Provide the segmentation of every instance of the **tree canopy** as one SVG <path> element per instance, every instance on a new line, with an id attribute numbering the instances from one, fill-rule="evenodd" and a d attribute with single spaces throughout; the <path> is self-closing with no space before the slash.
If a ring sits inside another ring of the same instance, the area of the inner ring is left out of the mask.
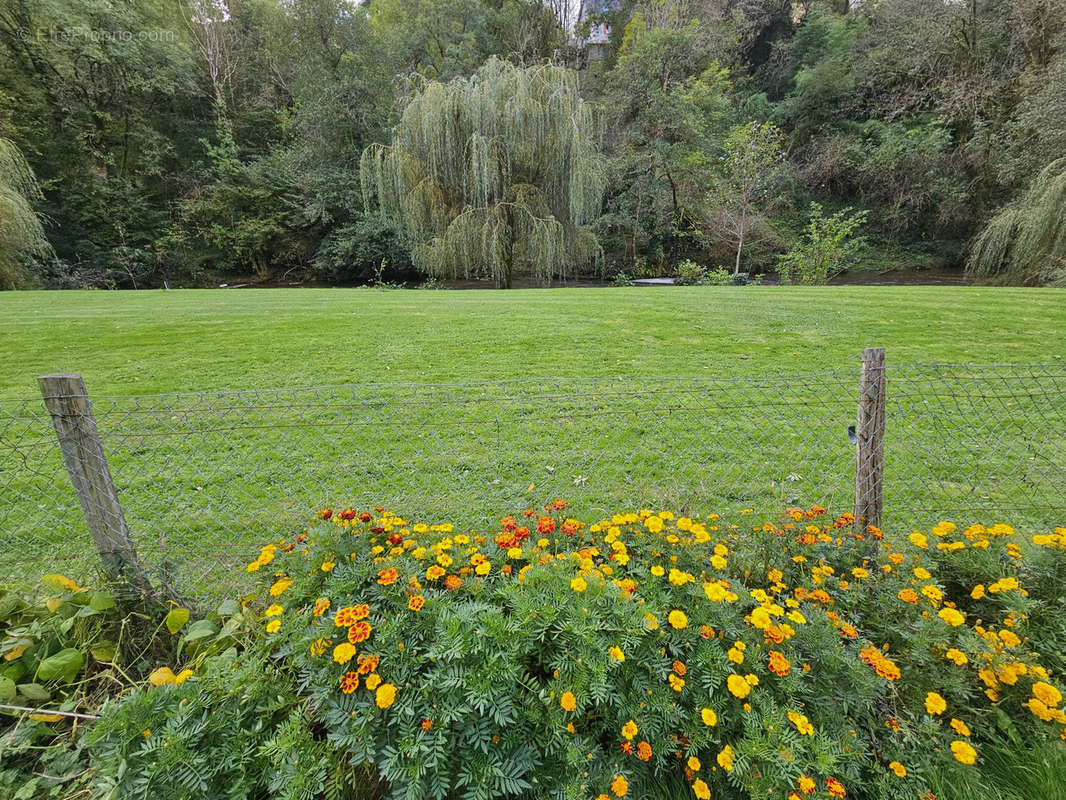
<path id="1" fill-rule="evenodd" d="M 592 142 L 592 116 L 578 92 L 574 73 L 551 65 L 523 68 L 492 58 L 471 77 L 424 84 L 404 109 L 390 146 L 371 145 L 364 154 L 361 168 L 364 198 L 376 197 L 381 212 L 401 222 L 416 268 L 429 275 L 442 278 L 491 276 L 499 287 L 509 288 L 515 275 L 526 274 L 545 286 L 591 260 L 599 249 L 595 237 L 585 226 L 599 214 L 603 185 L 601 160 Z"/>
<path id="2" fill-rule="evenodd" d="M 8 220 L 17 201 L 23 244 L 16 262 L 6 255 L 6 285 L 61 287 L 193 286 L 235 280 L 264 284 L 417 281 L 423 276 L 528 274 L 542 283 L 579 272 L 603 278 L 673 274 L 682 262 L 737 270 L 772 272 L 782 256 L 804 245 L 812 202 L 829 218 L 844 209 L 867 213 L 865 265 L 967 268 L 976 279 L 1030 283 L 1056 282 L 1055 251 L 1031 226 L 1054 217 L 1056 163 L 1066 139 L 1066 0 L 880 0 L 873 2 L 758 0 L 368 0 L 150 0 L 125 4 L 94 0 L 6 0 L 0 6 L 0 134 L 23 155 L 25 166 L 5 150 Z M 729 184 L 731 136 L 769 126 L 779 133 L 781 156 L 772 190 L 756 192 L 743 215 Z M 41 192 L 10 181 L 28 165 Z M 547 110 L 535 127 L 524 124 L 534 105 Z M 725 222 L 745 220 L 743 241 Z M 470 118 L 495 126 L 481 133 Z"/>

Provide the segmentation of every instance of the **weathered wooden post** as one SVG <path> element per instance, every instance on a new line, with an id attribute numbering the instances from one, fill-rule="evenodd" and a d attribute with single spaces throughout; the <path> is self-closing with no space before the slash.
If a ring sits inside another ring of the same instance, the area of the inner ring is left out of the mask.
<path id="1" fill-rule="evenodd" d="M 856 533 L 864 533 L 868 525 L 881 526 L 883 491 L 883 438 L 886 416 L 886 352 L 884 348 L 865 348 L 862 353 L 862 364 L 856 426 L 856 468 L 854 514 L 855 518 L 854 529 Z"/>
<path id="2" fill-rule="evenodd" d="M 76 374 L 58 374 L 39 377 L 38 382 L 57 435 L 66 467 L 108 578 L 128 584 L 141 593 L 149 593 L 152 587 L 139 560 L 122 511 L 93 415 L 91 406 L 82 377 Z"/>

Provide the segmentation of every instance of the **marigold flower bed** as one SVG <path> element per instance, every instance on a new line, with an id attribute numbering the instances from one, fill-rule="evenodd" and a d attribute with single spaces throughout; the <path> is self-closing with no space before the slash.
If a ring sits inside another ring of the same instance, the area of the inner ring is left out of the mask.
<path id="1" fill-rule="evenodd" d="M 855 535 L 850 514 L 833 520 L 823 508 L 789 509 L 779 521 L 761 524 L 642 510 L 588 523 L 569 517 L 566 503 L 557 500 L 540 511 L 503 517 L 498 530 L 468 534 L 449 524 L 412 523 L 391 512 L 324 509 L 296 540 L 267 544 L 247 569 L 264 578 L 263 627 L 276 655 L 291 658 L 333 744 L 355 764 L 371 765 L 399 797 L 557 797 L 836 798 L 917 798 L 928 792 L 930 775 L 979 768 L 985 742 L 1066 738 L 1054 605 L 1063 594 L 1066 528 L 1024 539 L 1007 525 L 957 527 L 949 522 L 893 540 L 874 527 Z"/>

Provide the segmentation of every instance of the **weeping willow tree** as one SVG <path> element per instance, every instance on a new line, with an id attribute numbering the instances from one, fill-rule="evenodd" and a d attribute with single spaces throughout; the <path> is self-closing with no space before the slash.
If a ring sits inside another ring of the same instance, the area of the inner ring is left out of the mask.
<path id="1" fill-rule="evenodd" d="M 554 66 L 520 68 L 493 58 L 471 77 L 425 84 L 405 108 L 390 146 L 373 145 L 361 155 L 363 201 L 399 223 L 411 245 L 413 265 L 422 272 L 439 278 L 492 277 L 499 287 L 509 288 L 514 277 L 524 274 L 545 286 L 595 258 L 600 250 L 595 237 L 585 226 L 599 213 L 604 184 L 602 160 L 593 145 L 591 115 L 579 95 L 573 72 Z"/>
<path id="2" fill-rule="evenodd" d="M 41 193 L 32 170 L 14 143 L 0 136 L 0 288 L 14 289 L 24 281 L 25 275 L 22 260 L 28 256 L 42 256 L 51 252 L 39 218 L 32 208 L 33 203 L 41 198 Z"/>
<path id="3" fill-rule="evenodd" d="M 1066 157 L 1052 162 L 1042 170 L 1022 197 L 997 213 L 974 242 L 969 270 L 978 277 L 1001 276 L 1014 283 L 1066 286 Z"/>

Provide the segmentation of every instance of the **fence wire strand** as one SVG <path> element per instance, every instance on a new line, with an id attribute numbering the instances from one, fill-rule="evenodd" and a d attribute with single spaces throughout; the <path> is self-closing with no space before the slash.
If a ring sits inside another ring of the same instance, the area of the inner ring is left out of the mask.
<path id="1" fill-rule="evenodd" d="M 690 514 L 752 509 L 770 519 L 790 505 L 823 505 L 838 513 L 853 509 L 856 457 L 847 426 L 855 424 L 860 378 L 857 370 L 756 378 L 528 380 L 469 384 L 372 384 L 210 393 L 90 397 L 95 420 L 131 534 L 150 569 L 185 591 L 209 594 L 235 585 L 255 544 L 297 530 L 318 507 L 387 507 L 414 519 L 490 526 L 501 514 L 564 497 L 586 518 L 639 507 L 668 508 Z M 1001 521 L 1042 530 L 1066 523 L 1066 366 L 948 365 L 887 367 L 887 401 L 883 445 L 884 526 L 917 526 L 949 518 L 964 523 Z M 70 561 L 87 569 L 95 562 L 92 541 L 67 474 L 48 412 L 39 398 L 0 402 L 0 559 L 8 576 L 34 577 L 39 564 Z"/>

